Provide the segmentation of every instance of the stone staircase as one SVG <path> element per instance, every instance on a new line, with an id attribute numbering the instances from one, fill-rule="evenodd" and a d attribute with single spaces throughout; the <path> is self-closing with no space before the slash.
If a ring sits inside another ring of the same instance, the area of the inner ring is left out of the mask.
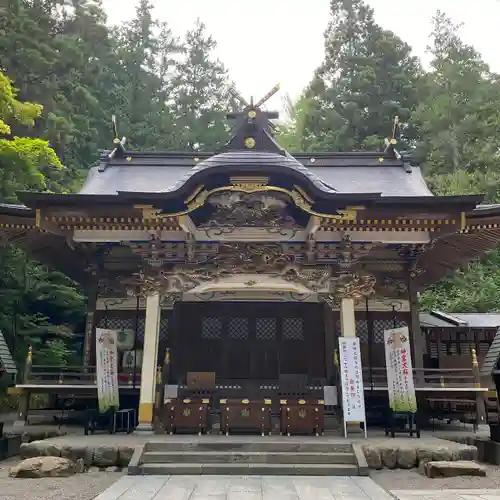
<path id="1" fill-rule="evenodd" d="M 222 438 L 216 441 L 180 442 L 148 442 L 141 449 L 137 449 L 128 468 L 129 474 L 138 475 L 278 475 L 350 476 L 369 475 L 361 448 L 357 449 L 347 442 L 294 441 L 285 439 L 278 441 L 268 441 L 257 439 L 253 442 L 248 440 L 239 440 L 226 441 Z"/>

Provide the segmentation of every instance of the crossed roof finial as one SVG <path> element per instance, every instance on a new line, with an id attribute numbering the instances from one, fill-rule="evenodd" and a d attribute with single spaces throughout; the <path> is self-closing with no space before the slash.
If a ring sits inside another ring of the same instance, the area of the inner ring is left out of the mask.
<path id="1" fill-rule="evenodd" d="M 259 108 L 271 98 L 275 94 L 280 90 L 280 84 L 276 84 L 265 96 L 255 103 L 254 102 L 253 97 L 250 98 L 250 102 L 244 99 L 240 93 L 233 88 L 228 89 L 231 96 L 246 108 Z"/>
<path id="2" fill-rule="evenodd" d="M 126 141 L 126 137 L 119 138 L 116 117 L 115 115 L 112 115 L 111 122 L 112 120 L 113 142 L 114 148 L 108 156 L 111 159 L 115 157 L 123 156 L 126 154 L 125 145 Z"/>

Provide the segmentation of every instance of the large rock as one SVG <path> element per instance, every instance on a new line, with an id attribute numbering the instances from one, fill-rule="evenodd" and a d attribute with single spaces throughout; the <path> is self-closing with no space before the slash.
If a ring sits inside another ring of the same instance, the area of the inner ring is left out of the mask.
<path id="1" fill-rule="evenodd" d="M 46 443 L 43 443 L 43 447 L 44 455 L 47 456 L 61 457 L 61 451 L 60 447 L 52 443 Z"/>
<path id="2" fill-rule="evenodd" d="M 478 451 L 476 446 L 466 445 L 468 446 L 462 446 L 458 451 L 457 455 L 458 455 L 457 459 L 462 461 L 464 460 L 468 461 L 473 460 L 477 460 L 478 456 Z"/>
<path id="3" fill-rule="evenodd" d="M 432 452 L 432 460 L 435 461 L 452 461 L 453 459 L 453 450 L 449 447 L 443 446 L 439 446 L 441 447 L 434 448 Z"/>
<path id="4" fill-rule="evenodd" d="M 59 457 L 46 456 L 44 457 L 35 457 L 24 460 L 9 470 L 9 476 L 19 478 L 30 478 L 53 477 L 65 477 L 73 475 L 76 471 L 76 467 L 75 463 L 67 459 Z"/>
<path id="5" fill-rule="evenodd" d="M 120 447 L 118 453 L 118 465 L 121 467 L 126 467 L 128 466 L 134 452 L 134 448 L 128 447 Z"/>
<path id="6" fill-rule="evenodd" d="M 22 442 L 25 443 L 30 443 L 36 441 L 44 440 L 46 437 L 46 431 L 41 429 L 32 429 L 25 431 L 22 435 Z"/>
<path id="7" fill-rule="evenodd" d="M 63 436 L 66 435 L 66 432 L 59 429 L 50 429 L 45 431 L 45 437 L 46 439 L 50 438 Z"/>
<path id="8" fill-rule="evenodd" d="M 432 449 L 424 447 L 420 447 L 416 449 L 417 457 L 417 462 L 420 466 L 420 464 L 425 464 L 433 460 L 433 454 Z"/>
<path id="9" fill-rule="evenodd" d="M 93 456 L 93 452 L 91 448 L 89 448 L 84 445 L 67 445 L 62 447 L 61 448 L 61 457 L 69 459 L 76 463 L 78 459 L 82 459 L 86 467 L 89 467 L 92 463 Z"/>
<path id="10" fill-rule="evenodd" d="M 486 468 L 472 461 L 433 461 L 427 463 L 425 467 L 426 476 L 431 478 L 442 477 L 453 477 L 466 475 L 471 476 L 478 476 L 482 477 L 486 476 Z"/>
<path id="11" fill-rule="evenodd" d="M 383 468 L 383 465 L 381 455 L 379 451 L 375 446 L 368 445 L 363 446 L 363 450 L 367 464 L 370 469 L 374 469 L 379 470 Z"/>
<path id="12" fill-rule="evenodd" d="M 413 468 L 417 466 L 417 450 L 414 448 L 409 448 L 404 447 L 398 449 L 397 456 L 397 464 L 399 468 L 404 469 L 409 469 Z"/>
<path id="13" fill-rule="evenodd" d="M 20 455 L 22 459 L 36 457 L 45 455 L 45 443 L 42 441 L 33 441 L 33 442 L 21 444 L 20 451 Z"/>
<path id="14" fill-rule="evenodd" d="M 392 469 L 396 467 L 397 463 L 398 449 L 395 447 L 380 447 L 379 449 L 383 465 L 387 468 Z"/>
<path id="15" fill-rule="evenodd" d="M 93 457 L 92 464 L 98 467 L 106 467 L 113 466 L 118 464 L 118 447 L 114 446 L 100 446 L 93 449 Z"/>

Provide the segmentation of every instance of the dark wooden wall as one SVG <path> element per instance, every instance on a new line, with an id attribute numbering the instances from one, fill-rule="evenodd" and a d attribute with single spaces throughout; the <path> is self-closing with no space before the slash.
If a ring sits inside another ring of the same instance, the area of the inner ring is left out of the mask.
<path id="1" fill-rule="evenodd" d="M 242 378 L 277 379 L 280 373 L 308 374 L 314 378 L 326 378 L 326 364 L 333 359 L 334 352 L 327 352 L 327 347 L 337 349 L 340 333 L 340 317 L 338 311 L 333 312 L 322 304 L 307 303 L 213 302 L 184 302 L 176 304 L 174 311 L 164 310 L 161 317 L 158 363 L 162 364 L 166 347 L 171 348 L 172 369 L 174 377 L 183 380 L 187 371 L 214 371 L 220 378 Z M 356 311 L 357 335 L 360 339 L 363 367 L 385 367 L 385 354 L 383 340 L 383 331 L 394 326 L 393 314 L 389 312 Z M 143 349 L 145 311 L 140 310 L 136 321 L 136 311 L 96 311 L 96 327 L 117 329 L 124 328 L 135 329 L 137 321 L 137 347 Z M 396 326 L 410 325 L 409 313 L 396 312 Z M 325 323 L 333 341 L 325 340 Z M 95 358 L 94 341 L 91 350 L 93 365 Z"/>
<path id="2" fill-rule="evenodd" d="M 211 303 L 178 303 L 175 310 L 175 337 L 172 348 L 172 369 L 177 378 L 183 379 L 187 371 L 213 371 L 220 379 L 278 379 L 280 374 L 307 374 L 314 378 L 325 378 L 324 332 L 323 304 L 289 303 L 229 302 Z"/>

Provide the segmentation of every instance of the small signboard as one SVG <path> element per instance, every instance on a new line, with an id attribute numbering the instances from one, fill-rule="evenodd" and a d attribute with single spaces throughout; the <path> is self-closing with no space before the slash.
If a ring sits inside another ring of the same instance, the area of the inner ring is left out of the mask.
<path id="1" fill-rule="evenodd" d="M 359 338 L 355 337 L 339 337 L 340 366 L 342 389 L 342 397 L 344 424 L 344 433 L 347 438 L 347 423 L 364 423 L 365 438 L 367 435 L 365 406 L 361 359 Z"/>
<path id="2" fill-rule="evenodd" d="M 417 409 L 416 395 L 415 391 L 412 364 L 410 343 L 408 327 L 401 327 L 384 331 L 384 336 L 389 402 L 392 411 L 398 413 L 416 413 Z"/>
<path id="3" fill-rule="evenodd" d="M 117 331 L 105 329 L 96 328 L 96 371 L 98 395 L 99 411 L 104 412 L 112 408 L 119 409 L 119 394 L 117 364 Z"/>

